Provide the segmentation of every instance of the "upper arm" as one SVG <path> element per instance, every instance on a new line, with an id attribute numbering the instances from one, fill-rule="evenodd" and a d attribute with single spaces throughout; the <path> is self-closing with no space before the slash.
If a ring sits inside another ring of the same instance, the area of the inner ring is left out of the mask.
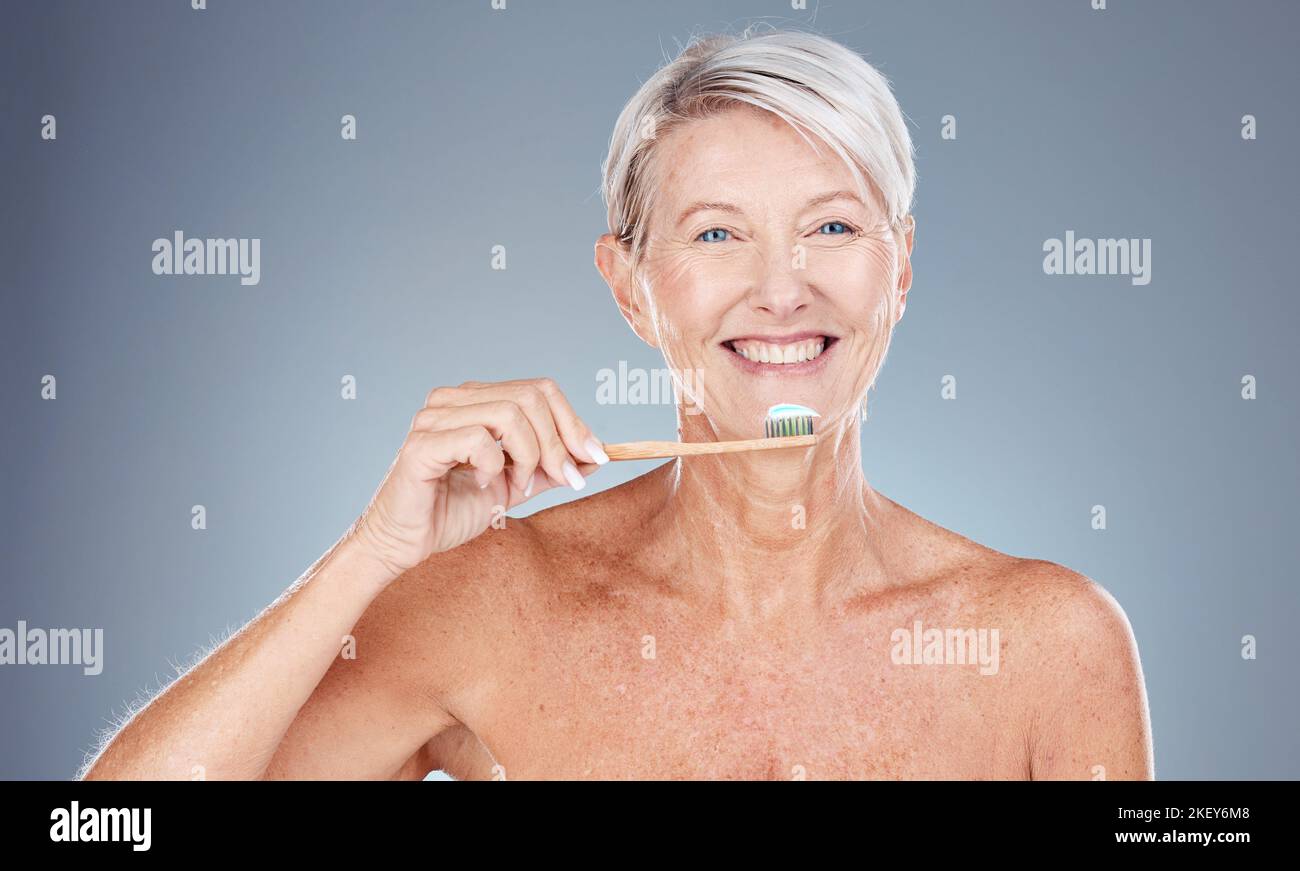
<path id="1" fill-rule="evenodd" d="M 1031 641 L 1033 675 L 1029 685 L 1033 712 L 1030 733 L 1031 772 L 1033 779 L 1075 779 L 1098 780 L 1153 779 L 1154 769 L 1148 706 L 1138 650 L 1128 619 L 1116 600 L 1098 583 L 1058 565 L 1036 561 L 1031 571 L 1037 575 L 1031 617 L 1021 629 Z"/>
<path id="2" fill-rule="evenodd" d="M 436 738 L 461 725 L 456 711 L 491 674 L 487 638 L 495 632 L 491 594 L 497 574 L 492 550 L 476 541 L 431 558 L 393 581 L 368 607 L 348 637 L 323 641 L 338 646 L 338 655 L 281 740 L 265 773 L 271 779 L 421 779 L 438 765 Z"/>

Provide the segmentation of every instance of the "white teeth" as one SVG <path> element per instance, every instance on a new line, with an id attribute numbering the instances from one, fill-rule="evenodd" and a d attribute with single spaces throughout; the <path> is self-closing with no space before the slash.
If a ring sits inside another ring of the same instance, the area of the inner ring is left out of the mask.
<path id="1" fill-rule="evenodd" d="M 752 361 L 785 365 L 809 361 L 819 356 L 825 348 L 825 339 L 821 337 L 782 345 L 774 345 L 767 343 L 749 340 L 736 340 L 732 342 L 733 349 L 744 358 Z"/>

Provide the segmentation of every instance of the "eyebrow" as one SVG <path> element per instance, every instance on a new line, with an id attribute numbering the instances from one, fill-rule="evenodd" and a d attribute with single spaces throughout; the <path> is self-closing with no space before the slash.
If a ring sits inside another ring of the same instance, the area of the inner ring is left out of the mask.
<path id="1" fill-rule="evenodd" d="M 718 211 L 738 215 L 743 214 L 743 209 L 731 203 L 716 201 L 699 201 L 690 205 L 682 212 L 677 221 L 678 227 L 691 216 L 702 211 Z M 838 190 L 819 195 L 809 200 L 804 206 L 804 210 L 818 206 L 839 199 L 846 199 L 857 203 L 865 209 L 866 205 L 856 193 L 848 190 Z"/>

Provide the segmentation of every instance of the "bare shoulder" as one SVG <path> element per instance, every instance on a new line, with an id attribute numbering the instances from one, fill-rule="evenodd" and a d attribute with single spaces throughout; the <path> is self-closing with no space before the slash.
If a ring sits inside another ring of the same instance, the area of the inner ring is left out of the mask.
<path id="1" fill-rule="evenodd" d="M 1128 616 L 1112 594 L 1094 579 L 1046 560 L 1026 560 L 1008 581 L 1007 591 L 1018 603 L 1013 610 L 1020 683 L 1031 704 L 1030 736 L 1031 770 L 1035 779 L 1152 779 L 1155 771 L 1148 701 L 1138 647 Z"/>
<path id="2" fill-rule="evenodd" d="M 950 531 L 937 527 L 916 536 L 940 554 L 937 587 L 946 591 L 944 598 L 1001 635 L 1002 669 L 1010 696 L 999 696 L 1000 704 L 1010 704 L 1025 736 L 1028 768 L 1032 779 L 1153 779 L 1154 761 L 1148 704 L 1137 643 L 1129 619 L 1115 597 L 1100 583 L 1082 573 L 1049 560 L 1014 556 L 991 549 Z"/>
<path id="3" fill-rule="evenodd" d="M 1018 558 L 1008 566 L 1006 576 L 999 582 L 998 597 L 1010 624 L 1025 634 L 1024 649 L 1041 662 L 1061 662 L 1060 657 L 1067 656 L 1078 665 L 1089 659 L 1137 663 L 1137 647 L 1128 617 L 1114 596 L 1099 582 L 1077 571 L 1048 560 Z"/>
<path id="4" fill-rule="evenodd" d="M 979 570 L 971 572 L 979 594 L 989 603 L 991 611 L 1015 639 L 1019 658 L 1042 674 L 1058 677 L 1065 663 L 1083 667 L 1089 660 L 1106 663 L 1137 662 L 1137 647 L 1129 619 L 1117 600 L 1101 583 L 1069 567 L 1044 559 L 1012 556 L 994 551 L 978 558 Z"/>
<path id="5" fill-rule="evenodd" d="M 367 611 L 367 620 L 394 622 L 394 633 L 415 638 L 422 647 L 439 653 L 429 664 L 435 691 L 451 699 L 473 693 L 473 680 L 499 673 L 499 668 L 509 662 L 511 644 L 548 628 L 539 624 L 547 612 L 538 606 L 557 587 L 579 574 L 573 567 L 611 559 L 608 531 L 613 523 L 619 528 L 635 528 L 635 519 L 626 516 L 637 500 L 630 498 L 639 478 L 626 484 L 554 506 L 525 517 L 510 517 L 503 512 L 486 531 L 459 547 L 432 556 L 394 581 Z"/>
<path id="6" fill-rule="evenodd" d="M 462 721 L 473 713 L 477 699 L 498 668 L 513 626 L 527 610 L 520 596 L 520 580 L 531 570 L 534 541 L 527 522 L 507 518 L 457 548 L 432 555 L 391 582 L 369 606 L 354 629 L 359 652 L 382 650 L 388 660 L 402 663 L 403 679 L 396 669 L 388 672 L 387 679 L 404 681 L 407 687 L 433 699 L 454 720 Z"/>
<path id="7" fill-rule="evenodd" d="M 987 580 L 997 619 L 1003 627 L 1004 663 L 1011 678 L 1020 719 L 1024 723 L 1030 772 L 1033 779 L 1152 779 L 1155 773 L 1148 702 L 1138 648 L 1128 617 L 1113 595 L 1099 582 L 1079 572 L 1049 560 L 1017 558 L 1006 565 L 1000 577 Z"/>
<path id="8" fill-rule="evenodd" d="M 913 543 L 917 577 L 938 579 L 960 589 L 961 596 L 1011 627 L 1034 630 L 1044 648 L 1067 646 L 1082 639 L 1111 645 L 1116 651 L 1132 645 L 1132 630 L 1121 606 L 1103 585 L 1078 571 L 1045 559 L 1021 557 L 996 550 L 899 507 L 911 532 L 901 537 Z"/>

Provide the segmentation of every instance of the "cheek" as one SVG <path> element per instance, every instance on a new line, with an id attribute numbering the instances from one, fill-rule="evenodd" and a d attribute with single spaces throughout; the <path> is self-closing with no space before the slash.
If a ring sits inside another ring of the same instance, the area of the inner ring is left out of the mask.
<path id="1" fill-rule="evenodd" d="M 688 346 L 712 338 L 733 300 L 730 294 L 749 271 L 738 262 L 744 258 L 737 256 L 704 255 L 688 247 L 659 255 L 647 271 L 656 327 L 667 354 L 693 353 Z"/>
<path id="2" fill-rule="evenodd" d="M 876 331 L 882 322 L 883 310 L 887 308 L 896 277 L 896 267 L 893 246 L 879 242 L 862 242 L 833 249 L 818 249 L 810 247 L 806 257 L 809 283 L 818 289 L 832 306 L 838 310 L 848 325 L 864 331 Z"/>
<path id="3" fill-rule="evenodd" d="M 718 298 L 747 285 L 763 266 L 752 245 L 733 245 L 721 250 L 702 251 L 698 247 L 682 244 L 662 247 L 654 262 L 654 286 L 663 288 L 661 296 L 674 299 L 684 296 L 697 300 Z"/>

